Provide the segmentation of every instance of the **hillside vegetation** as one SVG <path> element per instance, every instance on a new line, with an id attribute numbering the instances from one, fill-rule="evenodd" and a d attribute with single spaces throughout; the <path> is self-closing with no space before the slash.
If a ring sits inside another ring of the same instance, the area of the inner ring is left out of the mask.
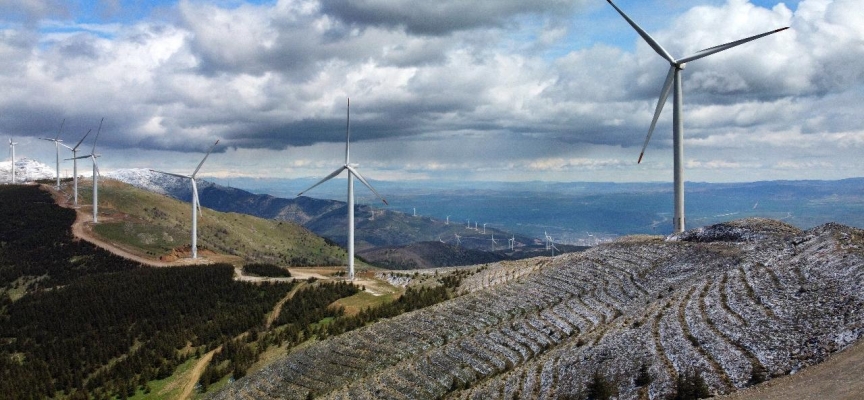
<path id="1" fill-rule="evenodd" d="M 148 382 L 171 376 L 179 364 L 195 356 L 197 351 L 215 347 L 261 323 L 265 315 L 292 285 L 251 285 L 233 281 L 233 267 L 228 265 L 199 266 L 192 268 L 146 268 L 109 253 L 86 242 L 73 239 L 70 228 L 76 212 L 56 206 L 49 194 L 36 186 L 1 186 L 0 192 L 0 310 L 0 397 L 17 399 L 54 397 L 93 398 L 125 397 L 148 389 Z"/>
<path id="2" fill-rule="evenodd" d="M 170 259 L 189 247 L 191 231 L 191 205 L 175 199 L 143 190 L 115 180 L 101 180 L 99 186 L 99 201 L 100 223 L 94 226 L 95 233 L 128 250 L 154 258 L 160 257 Z M 260 262 L 291 266 L 343 265 L 346 255 L 345 251 L 297 224 L 286 221 L 274 221 L 236 213 L 223 213 L 204 208 L 198 217 L 198 248 L 210 249 L 214 252 L 238 256 L 249 262 Z M 79 202 L 84 205 L 92 203 L 92 185 L 85 180 L 79 187 Z"/>
<path id="3" fill-rule="evenodd" d="M 670 241 L 655 237 L 627 238 L 587 250 L 550 259 L 493 264 L 473 270 L 473 274 L 461 280 L 455 291 L 465 295 L 440 304 L 396 317 L 298 350 L 256 374 L 237 381 L 214 397 L 219 399 L 306 398 L 310 396 L 351 399 L 394 398 L 430 399 L 435 398 L 610 398 L 694 398 L 729 392 L 801 370 L 858 341 L 864 330 L 864 231 L 830 223 L 804 232 L 784 223 L 761 219 L 748 219 L 690 231 Z"/>
<path id="4" fill-rule="evenodd" d="M 258 369 L 297 347 L 451 298 L 459 279 L 443 279 L 425 282 L 422 287 L 398 289 L 364 271 L 361 281 L 374 287 L 375 292 L 366 292 L 364 286 L 309 278 L 303 281 L 286 281 L 287 270 L 271 264 L 251 263 L 244 266 L 253 275 L 277 277 L 271 282 L 236 280 L 233 265 L 219 264 L 148 268 L 73 237 L 71 227 L 77 215 L 74 210 L 57 206 L 47 188 L 35 186 L 1 186 L 0 191 L 0 398 L 21 399 L 56 398 L 84 399 L 187 398 L 215 389 Z M 123 207 L 109 206 L 105 222 L 129 217 L 116 211 L 139 203 L 120 189 L 113 196 L 128 196 Z M 320 271 L 328 268 L 295 269 L 295 271 Z"/>

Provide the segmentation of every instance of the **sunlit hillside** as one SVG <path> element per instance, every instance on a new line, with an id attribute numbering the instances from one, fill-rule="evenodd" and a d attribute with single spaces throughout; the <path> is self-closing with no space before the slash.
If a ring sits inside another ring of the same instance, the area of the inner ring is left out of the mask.
<path id="1" fill-rule="evenodd" d="M 99 223 L 94 226 L 94 233 L 131 252 L 150 257 L 170 260 L 186 253 L 191 240 L 191 205 L 166 196 L 142 190 L 118 181 L 105 179 L 99 181 Z M 223 213 L 204 208 L 198 217 L 198 248 L 206 258 L 207 249 L 217 253 L 238 256 L 250 262 L 266 262 L 289 266 L 341 265 L 345 263 L 345 251 L 302 227 L 291 222 L 268 220 L 237 213 Z M 79 182 L 79 201 L 85 213 L 92 213 L 92 185 L 90 179 Z"/>

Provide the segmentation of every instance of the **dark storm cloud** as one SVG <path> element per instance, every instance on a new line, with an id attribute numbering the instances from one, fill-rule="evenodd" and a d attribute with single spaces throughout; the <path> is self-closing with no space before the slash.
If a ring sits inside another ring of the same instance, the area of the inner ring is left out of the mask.
<path id="1" fill-rule="evenodd" d="M 404 29 L 412 34 L 438 36 L 448 35 L 455 32 L 479 28 L 502 27 L 512 22 L 511 17 L 523 14 L 569 14 L 575 6 L 585 3 L 581 1 L 547 0 L 540 1 L 494 0 L 463 1 L 459 0 L 425 1 L 420 2 L 408 0 L 387 1 L 383 0 L 324 0 L 321 4 L 322 12 L 332 15 L 350 24 Z"/>
<path id="2" fill-rule="evenodd" d="M 67 17 L 69 14 L 69 4 L 63 0 L 0 0 L 0 21 L 9 22 L 21 22 L 27 24 L 31 24 L 41 19 L 51 17 Z"/>

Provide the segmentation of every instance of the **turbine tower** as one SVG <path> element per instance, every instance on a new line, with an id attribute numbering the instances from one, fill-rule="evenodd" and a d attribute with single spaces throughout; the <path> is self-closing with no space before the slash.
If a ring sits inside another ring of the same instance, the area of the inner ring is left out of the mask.
<path id="1" fill-rule="evenodd" d="M 209 149 L 205 156 L 191 175 L 184 175 L 161 171 L 153 170 L 150 171 L 164 174 L 187 179 L 190 179 L 192 188 L 192 215 L 191 242 L 192 259 L 197 259 L 197 214 L 200 210 L 200 205 L 196 180 L 196 176 L 202 166 L 220 140 L 217 140 Z"/>
<path id="2" fill-rule="evenodd" d="M 61 123 L 58 133 L 53 139 L 49 138 L 39 138 L 47 141 L 52 141 L 55 143 L 56 157 L 56 187 L 59 191 L 60 185 L 60 167 L 59 148 L 62 143 L 62 140 L 59 140 L 59 135 L 61 134 L 63 126 L 65 123 L 65 117 Z"/>
<path id="3" fill-rule="evenodd" d="M 62 143 L 59 145 L 63 146 L 72 151 L 73 155 L 72 162 L 73 160 L 73 206 L 76 207 L 78 206 L 78 185 L 77 162 L 77 154 L 78 148 L 84 140 L 89 134 L 93 130 L 91 129 L 84 135 L 74 147 L 70 147 Z M 100 123 L 100 131 L 101 129 L 101 121 Z"/>
<path id="4" fill-rule="evenodd" d="M 89 155 L 75 157 L 72 159 L 82 159 L 89 158 L 92 160 L 93 168 L 93 173 L 92 177 L 93 183 L 92 197 L 93 203 L 93 224 L 98 223 L 98 175 L 100 174 L 96 160 L 99 155 L 95 154 L 95 149 L 98 138 L 101 131 L 102 121 L 104 121 L 104 116 L 100 122 L 99 130 L 97 130 L 97 134 L 94 139 L 93 146 Z"/>
<path id="5" fill-rule="evenodd" d="M 348 99 L 348 104 L 346 108 L 346 137 L 345 160 L 344 165 L 311 187 L 298 194 L 298 197 L 321 184 L 339 175 L 344 171 L 348 171 L 347 201 L 348 215 L 348 238 L 347 242 L 348 250 L 348 279 L 354 281 L 354 176 L 387 205 L 387 201 L 374 189 L 356 169 L 357 165 L 350 163 L 350 99 Z"/>
<path id="6" fill-rule="evenodd" d="M 788 27 L 778 29 L 739 40 L 701 50 L 692 55 L 679 59 L 675 59 L 646 32 L 632 20 L 610 0 L 606 0 L 637 32 L 649 45 L 659 55 L 670 63 L 670 68 L 661 92 L 650 127 L 637 163 L 641 163 L 644 153 L 670 91 L 674 84 L 673 107 L 673 142 L 674 164 L 674 213 L 673 224 L 675 233 L 680 233 L 684 231 L 685 223 L 684 219 L 683 132 L 683 100 L 681 72 L 688 63 L 760 38 L 788 29 Z"/>
<path id="7" fill-rule="evenodd" d="M 13 142 L 11 138 L 10 137 L 9 141 L 11 160 L 11 172 L 12 184 L 16 184 L 15 157 L 15 147 L 18 143 L 17 142 Z"/>
<path id="8" fill-rule="evenodd" d="M 449 225 L 449 219 L 450 215 L 447 215 L 446 217 L 446 221 L 445 225 Z"/>

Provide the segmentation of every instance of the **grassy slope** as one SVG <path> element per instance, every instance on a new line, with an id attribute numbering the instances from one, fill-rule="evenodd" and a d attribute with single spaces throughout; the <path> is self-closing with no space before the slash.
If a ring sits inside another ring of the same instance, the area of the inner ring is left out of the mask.
<path id="1" fill-rule="evenodd" d="M 266 262 L 282 265 L 321 265 L 344 264 L 345 251 L 332 245 L 304 228 L 289 222 L 262 219 L 242 214 L 218 212 L 204 208 L 198 219 L 198 248 L 206 248 L 221 253 L 240 256 L 250 262 Z M 190 244 L 191 214 L 190 204 L 139 189 L 117 181 L 101 180 L 99 188 L 100 212 L 101 222 L 94 227 L 97 234 L 134 252 L 154 258 L 172 253 L 174 249 L 185 247 Z M 82 205 L 92 203 L 92 190 L 88 181 L 79 186 Z"/>

